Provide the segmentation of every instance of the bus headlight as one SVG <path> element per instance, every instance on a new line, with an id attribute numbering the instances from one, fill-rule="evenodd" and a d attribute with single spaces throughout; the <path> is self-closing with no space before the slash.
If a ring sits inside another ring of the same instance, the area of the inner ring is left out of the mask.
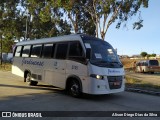
<path id="1" fill-rule="evenodd" d="M 101 75 L 91 74 L 90 77 L 95 78 L 101 80 L 105 79 L 103 78 L 105 77 Z"/>

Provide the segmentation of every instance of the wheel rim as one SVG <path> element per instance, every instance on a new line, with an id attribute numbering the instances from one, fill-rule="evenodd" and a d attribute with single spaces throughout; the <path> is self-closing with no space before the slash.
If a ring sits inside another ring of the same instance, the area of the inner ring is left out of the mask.
<path id="1" fill-rule="evenodd" d="M 31 76 L 32 75 L 28 74 L 27 73 L 26 82 L 30 82 L 31 78 Z"/>
<path id="2" fill-rule="evenodd" d="M 70 89 L 71 90 L 71 94 L 74 96 L 78 96 L 79 94 L 79 89 L 80 91 L 79 86 L 76 82 L 73 82 Z"/>

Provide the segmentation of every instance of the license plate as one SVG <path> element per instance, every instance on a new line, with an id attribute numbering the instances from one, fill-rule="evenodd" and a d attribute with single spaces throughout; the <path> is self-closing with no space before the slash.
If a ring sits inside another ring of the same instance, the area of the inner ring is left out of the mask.
<path id="1" fill-rule="evenodd" d="M 115 82 L 113 83 L 115 86 L 119 86 L 120 84 L 120 82 Z"/>

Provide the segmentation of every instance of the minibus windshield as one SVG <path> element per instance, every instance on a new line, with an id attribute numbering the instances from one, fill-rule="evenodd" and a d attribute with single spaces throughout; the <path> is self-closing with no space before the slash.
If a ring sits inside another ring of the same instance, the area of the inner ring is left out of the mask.
<path id="1" fill-rule="evenodd" d="M 90 63 L 101 67 L 119 68 L 122 68 L 123 66 L 120 61 L 115 51 L 112 46 L 108 43 L 104 41 L 93 37 L 93 39 L 87 39 L 89 40 L 85 39 L 83 40 L 84 42 L 84 44 L 90 44 L 91 48 L 92 54 L 91 53 Z"/>

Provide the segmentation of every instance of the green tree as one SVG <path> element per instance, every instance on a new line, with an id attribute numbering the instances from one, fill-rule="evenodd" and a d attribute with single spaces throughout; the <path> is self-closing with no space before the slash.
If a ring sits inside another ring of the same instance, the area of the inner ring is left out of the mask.
<path id="1" fill-rule="evenodd" d="M 154 52 L 152 55 L 151 53 L 151 57 L 156 57 L 156 54 Z"/>
<path id="2" fill-rule="evenodd" d="M 6 39 L 2 40 L 2 46 L 3 44 L 2 51 L 3 52 L 8 53 L 12 52 L 12 47 L 14 43 L 14 41 L 12 40 L 11 40 Z"/>
<path id="3" fill-rule="evenodd" d="M 62 11 L 58 8 L 54 8 L 52 5 L 52 1 L 54 0 L 40 0 L 42 1 L 36 0 L 1 0 L 0 3 L 0 36 L 4 38 L 8 38 L 10 40 L 22 40 L 30 38 L 31 39 L 41 38 L 46 37 L 50 37 L 65 34 L 70 34 L 71 27 L 67 22 L 62 19 L 61 20 L 62 15 Z"/>
<path id="4" fill-rule="evenodd" d="M 19 25 L 21 25 L 21 21 L 19 17 L 20 17 L 20 10 L 17 9 L 17 7 L 20 3 L 23 0 L 3 0 L 1 1 L 0 2 L 0 28 L 1 28 L 0 30 L 1 34 L 4 38 L 6 37 L 10 39 L 19 39 L 21 37 L 22 33 L 23 30 L 20 28 L 23 28 Z"/>
<path id="5" fill-rule="evenodd" d="M 14 40 L 18 38 L 20 38 L 21 34 L 20 36 L 22 30 L 18 29 L 20 28 L 19 26 L 20 20 L 19 22 L 18 16 L 20 12 L 17 8 L 17 7 L 20 2 L 20 0 L 1 0 L 0 3 L 0 29 L 1 45 L 2 45 L 1 48 L 1 55 L 3 51 L 4 52 L 7 52 L 5 53 L 11 52 L 12 48 L 13 43 L 14 45 Z"/>
<path id="6" fill-rule="evenodd" d="M 79 5 L 84 7 L 82 8 L 90 14 L 94 24 L 96 27 L 96 36 L 99 37 L 98 35 L 100 34 L 102 39 L 104 40 L 106 34 L 110 26 L 115 22 L 117 23 L 116 28 L 120 28 L 120 27 L 122 23 L 126 24 L 129 19 L 129 18 L 133 17 L 137 14 L 139 14 L 139 20 L 134 23 L 133 25 L 133 29 L 139 29 L 144 26 L 142 25 L 143 21 L 140 16 L 141 11 L 140 10 L 141 7 L 147 8 L 148 6 L 148 1 L 150 0 L 86 0 L 85 4 L 84 4 L 83 0 L 81 0 Z M 75 1 L 73 0 L 67 0 L 70 1 Z"/>
<path id="7" fill-rule="evenodd" d="M 33 39 L 38 38 L 42 38 L 55 36 L 65 34 L 70 34 L 70 30 L 71 28 L 69 24 L 61 19 L 62 15 L 61 10 L 58 8 L 52 6 L 52 0 L 40 0 L 42 1 L 36 0 L 27 0 L 25 4 L 24 5 L 25 11 L 29 12 L 28 13 L 27 20 L 28 27 L 27 32 L 27 38 Z"/>
<path id="8" fill-rule="evenodd" d="M 141 54 L 139 54 L 143 57 L 145 57 L 149 54 L 146 52 L 141 52 Z"/>
<path id="9" fill-rule="evenodd" d="M 152 57 L 156 57 L 156 54 L 154 53 L 152 54 L 147 54 L 147 58 Z"/>
<path id="10" fill-rule="evenodd" d="M 146 56 L 147 58 L 151 57 L 151 54 L 147 54 Z"/>
<path id="11" fill-rule="evenodd" d="M 64 13 L 64 17 L 69 18 L 70 21 L 72 25 L 72 27 L 75 33 L 84 33 L 95 36 L 95 26 L 93 20 L 91 18 L 91 14 L 89 14 L 89 12 L 84 10 L 83 7 L 85 4 L 87 0 L 80 1 L 78 0 L 53 0 L 55 4 L 52 6 L 56 6 L 62 9 Z M 81 1 L 81 5 L 80 3 Z"/>

